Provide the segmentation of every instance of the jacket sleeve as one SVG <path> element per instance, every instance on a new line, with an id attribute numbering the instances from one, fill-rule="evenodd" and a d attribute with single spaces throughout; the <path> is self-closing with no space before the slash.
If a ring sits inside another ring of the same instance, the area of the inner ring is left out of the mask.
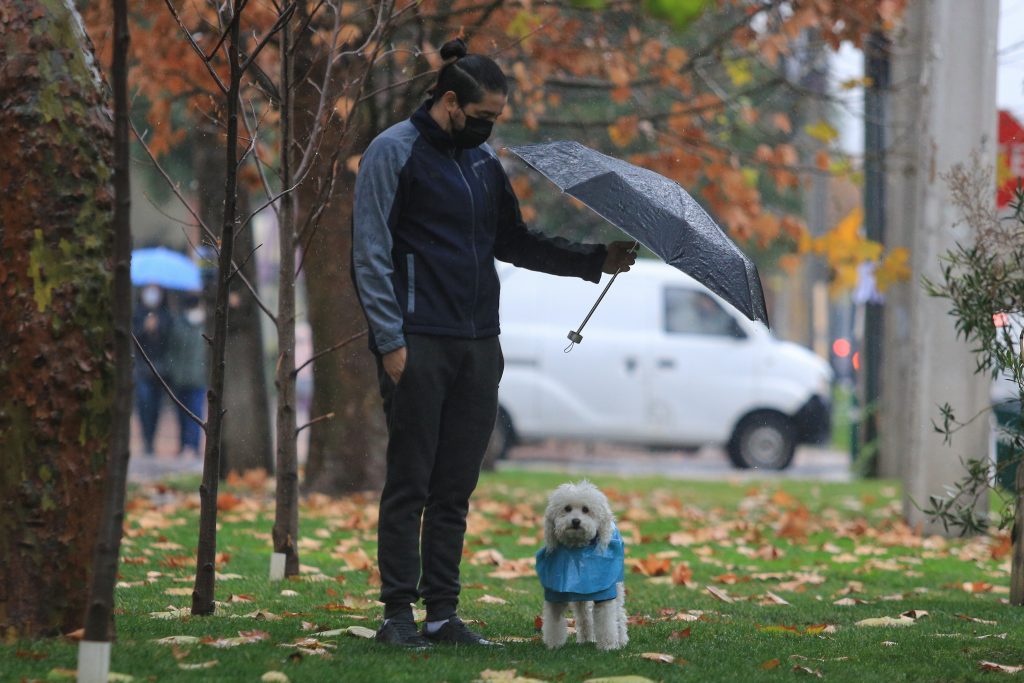
<path id="1" fill-rule="evenodd" d="M 357 292 L 369 324 L 377 351 L 384 354 L 405 346 L 403 330 L 404 317 L 394 291 L 392 276 L 394 268 L 392 256 L 393 240 L 392 230 L 400 199 L 400 173 L 405 162 L 398 142 L 378 137 L 368 147 L 361 160 L 355 186 L 353 216 L 353 271 Z"/>
<path id="2" fill-rule="evenodd" d="M 547 236 L 527 228 L 522 217 L 518 200 L 504 171 L 500 170 L 501 193 L 499 210 L 500 214 L 495 247 L 495 257 L 520 267 L 562 276 L 573 276 L 599 283 L 608 248 L 601 244 L 584 244 L 570 241 L 563 238 Z"/>

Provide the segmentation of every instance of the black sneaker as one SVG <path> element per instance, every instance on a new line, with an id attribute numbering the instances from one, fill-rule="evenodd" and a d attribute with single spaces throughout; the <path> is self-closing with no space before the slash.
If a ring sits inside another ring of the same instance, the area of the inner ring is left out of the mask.
<path id="1" fill-rule="evenodd" d="M 436 643 L 444 643 L 456 645 L 472 645 L 501 647 L 501 644 L 489 640 L 469 629 L 459 617 L 453 616 L 434 633 L 427 633 L 424 627 L 423 636 L 429 641 Z"/>
<path id="2" fill-rule="evenodd" d="M 380 627 L 376 634 L 375 641 L 401 647 L 419 649 L 428 648 L 432 646 L 431 642 L 418 633 L 415 623 L 410 621 L 390 619 Z"/>

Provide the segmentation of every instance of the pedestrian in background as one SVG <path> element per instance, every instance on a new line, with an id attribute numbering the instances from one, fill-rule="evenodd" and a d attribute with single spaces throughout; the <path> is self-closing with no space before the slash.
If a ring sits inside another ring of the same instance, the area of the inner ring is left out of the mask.
<path id="1" fill-rule="evenodd" d="M 168 361 L 167 354 L 172 318 L 164 290 L 156 285 L 146 285 L 139 290 L 138 300 L 133 311 L 132 330 L 142 350 L 149 359 L 157 373 L 166 380 L 168 375 Z M 155 451 L 155 435 L 161 407 L 164 389 L 160 381 L 142 357 L 139 350 L 135 348 L 134 374 L 135 405 L 139 418 L 143 439 L 145 456 L 152 457 Z"/>
<path id="2" fill-rule="evenodd" d="M 205 395 L 209 370 L 208 359 L 209 350 L 207 341 L 203 336 L 205 329 L 205 309 L 199 297 L 193 294 L 184 294 L 180 300 L 181 308 L 173 319 L 168 350 L 169 382 L 181 404 L 197 417 L 204 418 L 206 401 Z M 176 406 L 179 426 L 179 455 L 185 457 L 197 457 L 200 453 L 200 442 L 201 428 L 182 406 Z"/>

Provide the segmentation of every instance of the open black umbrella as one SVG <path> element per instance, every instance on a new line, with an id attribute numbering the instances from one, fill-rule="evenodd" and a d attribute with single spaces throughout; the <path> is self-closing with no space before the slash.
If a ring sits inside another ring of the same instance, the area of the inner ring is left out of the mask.
<path id="1" fill-rule="evenodd" d="M 566 193 L 576 198 L 667 262 L 691 276 L 752 320 L 768 321 L 764 297 L 757 269 L 698 203 L 677 183 L 654 172 L 603 154 L 574 141 L 545 142 L 508 148 Z"/>

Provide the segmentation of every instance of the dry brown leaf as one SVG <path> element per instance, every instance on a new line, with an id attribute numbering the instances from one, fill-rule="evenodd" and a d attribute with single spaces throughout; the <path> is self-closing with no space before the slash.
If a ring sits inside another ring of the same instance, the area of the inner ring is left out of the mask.
<path id="1" fill-rule="evenodd" d="M 956 614 L 957 618 L 970 622 L 979 623 L 987 625 L 996 625 L 998 622 L 990 620 L 986 620 L 965 615 L 961 614 Z"/>
<path id="2" fill-rule="evenodd" d="M 978 663 L 982 671 L 991 671 L 1014 674 L 1024 671 L 1024 666 L 1014 665 L 1005 665 L 983 660 Z"/>
<path id="3" fill-rule="evenodd" d="M 856 626 L 867 627 L 888 627 L 893 626 L 902 627 L 912 625 L 916 623 L 914 619 L 907 617 L 894 618 L 887 616 L 882 617 L 870 618 L 861 620 L 855 623 Z"/>
<path id="4" fill-rule="evenodd" d="M 790 605 L 790 603 L 780 596 L 770 591 L 767 591 L 764 598 L 758 603 L 762 605 Z"/>
<path id="5" fill-rule="evenodd" d="M 777 668 L 781 664 L 781 660 L 777 658 L 773 658 L 775 659 L 768 660 L 760 664 L 758 668 L 765 670 L 769 670 Z"/>
<path id="6" fill-rule="evenodd" d="M 502 604 L 500 605 L 508 604 L 508 601 L 502 598 L 488 594 L 486 594 L 477 599 L 477 602 L 488 604 Z"/>
<path id="7" fill-rule="evenodd" d="M 708 593 L 717 599 L 727 603 L 733 603 L 735 599 L 730 596 L 723 590 L 710 586 L 706 585 L 705 587 Z"/>
<path id="8" fill-rule="evenodd" d="M 213 668 L 219 664 L 218 660 L 209 660 L 209 661 L 198 663 L 189 663 L 179 662 L 178 667 L 183 670 L 200 670 Z"/>
<path id="9" fill-rule="evenodd" d="M 823 678 L 822 672 L 800 665 L 793 665 L 792 671 L 803 674 L 811 675 L 818 678 Z"/>
<path id="10" fill-rule="evenodd" d="M 671 664 L 675 662 L 676 658 L 670 654 L 651 652 L 645 652 L 640 655 L 640 657 L 648 660 L 662 663 Z"/>
<path id="11" fill-rule="evenodd" d="M 684 562 L 680 562 L 673 566 L 671 574 L 672 583 L 676 585 L 686 585 L 692 582 L 693 573 L 688 563 Z"/>
<path id="12" fill-rule="evenodd" d="M 653 555 L 649 555 L 643 559 L 635 559 L 630 561 L 633 573 L 639 573 L 647 577 L 668 575 L 671 570 L 671 560 L 666 558 L 659 558 Z"/>

